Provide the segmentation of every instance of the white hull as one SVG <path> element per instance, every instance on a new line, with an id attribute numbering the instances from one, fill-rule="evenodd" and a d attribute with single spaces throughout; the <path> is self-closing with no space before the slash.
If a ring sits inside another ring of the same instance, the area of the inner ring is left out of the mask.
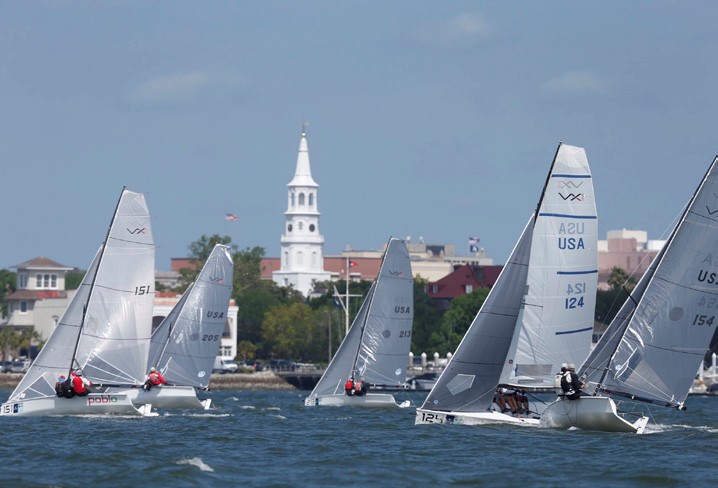
<path id="1" fill-rule="evenodd" d="M 541 422 L 545 426 L 562 429 L 575 428 L 586 430 L 614 432 L 642 433 L 649 419 L 645 416 L 632 423 L 621 417 L 617 412 L 615 403 L 609 397 L 595 396 L 586 396 L 576 400 L 558 399 L 547 407 L 542 415 Z"/>
<path id="2" fill-rule="evenodd" d="M 529 416 L 517 417 L 501 413 L 493 410 L 482 412 L 442 412 L 419 408 L 416 412 L 415 425 L 436 424 L 450 424 L 473 425 L 496 424 L 507 424 L 529 426 L 539 426 L 540 420 L 534 415 L 529 413 Z"/>
<path id="3" fill-rule="evenodd" d="M 154 387 L 148 391 L 141 388 L 123 388 L 111 387 L 107 389 L 108 393 L 126 394 L 133 404 L 140 405 L 151 404 L 153 408 L 182 409 L 197 409 L 201 410 L 209 408 L 211 399 L 201 401 L 197 398 L 195 388 L 188 386 L 165 386 Z"/>
<path id="4" fill-rule="evenodd" d="M 329 395 L 325 395 L 317 397 L 309 397 L 305 399 L 305 406 L 339 406 L 374 407 L 398 407 L 403 408 L 409 406 L 407 401 L 401 404 L 397 404 L 394 398 L 391 394 L 368 393 L 362 396 L 349 396 L 345 394 Z"/>
<path id="5" fill-rule="evenodd" d="M 134 415 L 148 415 L 150 410 L 147 405 L 137 409 L 126 393 L 92 393 L 84 397 L 63 398 L 55 397 L 43 397 L 20 401 L 3 403 L 0 409 L 0 415 L 17 416 L 77 415 L 98 415 L 111 414 Z"/>

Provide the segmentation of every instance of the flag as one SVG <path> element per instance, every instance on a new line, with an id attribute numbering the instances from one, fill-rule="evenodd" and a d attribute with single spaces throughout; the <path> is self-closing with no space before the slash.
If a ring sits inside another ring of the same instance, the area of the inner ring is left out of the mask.
<path id="1" fill-rule="evenodd" d="M 235 214 L 231 213 L 226 213 L 225 218 L 226 221 L 234 221 L 238 220 L 238 218 Z"/>
<path id="2" fill-rule="evenodd" d="M 354 261 L 350 260 L 348 261 L 349 265 L 348 263 L 349 268 L 351 268 L 359 265 Z"/>
<path id="3" fill-rule="evenodd" d="M 477 237 L 469 237 L 468 241 L 469 247 L 470 252 L 478 252 L 479 250 L 479 246 L 478 246 L 480 239 Z"/>

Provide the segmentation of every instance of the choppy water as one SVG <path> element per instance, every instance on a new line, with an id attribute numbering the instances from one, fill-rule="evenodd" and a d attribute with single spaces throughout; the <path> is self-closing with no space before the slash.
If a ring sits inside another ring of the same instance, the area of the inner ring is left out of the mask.
<path id="1" fill-rule="evenodd" d="M 0 486 L 264 486 L 445 486 L 450 485 L 502 487 L 511 486 L 714 486 L 718 475 L 718 398 L 690 397 L 686 413 L 653 407 L 659 424 L 649 435 L 611 434 L 505 426 L 413 426 L 413 409 L 395 410 L 347 408 L 304 407 L 302 401 L 307 392 L 210 392 L 217 409 L 207 413 L 174 412 L 151 418 L 88 417 L 0 418 L 2 467 L 0 471 Z M 424 397 L 420 394 L 403 395 L 418 405 Z M 0 397 L 5 400 L 11 391 L 0 391 Z"/>

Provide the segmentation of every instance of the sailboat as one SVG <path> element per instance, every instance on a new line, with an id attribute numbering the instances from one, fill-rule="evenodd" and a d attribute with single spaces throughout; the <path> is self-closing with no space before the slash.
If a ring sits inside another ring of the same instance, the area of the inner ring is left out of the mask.
<path id="1" fill-rule="evenodd" d="M 388 242 L 382 261 L 378 277 L 372 285 L 340 347 L 312 392 L 305 400 L 305 406 L 353 406 L 376 407 L 408 406 L 408 404 L 397 404 L 392 394 L 371 392 L 373 388 L 400 388 L 405 384 L 411 340 L 413 317 L 413 281 L 409 256 L 405 241 L 392 238 Z M 369 386 L 368 393 L 361 395 L 347 395 L 344 390 L 345 382 L 351 377 Z"/>
<path id="2" fill-rule="evenodd" d="M 151 407 L 146 404 L 137 409 L 125 392 L 110 393 L 102 389 L 83 397 L 63 398 L 56 396 L 55 385 L 61 375 L 69 378 L 71 371 L 81 371 L 94 385 L 137 385 L 143 383 L 149 346 L 154 288 L 154 245 L 148 209 L 143 195 L 123 189 L 105 239 L 95 256 L 78 290 L 61 319 L 28 371 L 8 399 L 0 408 L 0 415 L 36 415 L 95 414 L 117 413 L 135 415 L 149 415 Z"/>
<path id="3" fill-rule="evenodd" d="M 714 256 L 718 239 L 718 179 L 715 173 L 717 157 L 713 161 L 663 248 L 657 255 L 578 372 L 586 387 L 583 392 L 588 395 L 575 400 L 559 399 L 547 407 L 541 421 L 551 427 L 619 432 L 642 433 L 650 419 L 645 415 L 619 411 L 612 398 L 623 399 L 633 406 L 655 404 L 682 410 L 693 380 L 715 332 L 718 291 L 718 253 Z"/>
<path id="4" fill-rule="evenodd" d="M 597 221 L 592 179 L 584 148 L 559 143 L 535 211 L 531 216 L 499 277 L 437 382 L 416 414 L 415 424 L 444 423 L 478 424 L 491 423 L 539 424 L 538 406 L 531 404 L 528 412 L 504 413 L 494 401 L 498 387 L 529 390 L 553 387 L 555 373 L 563 362 L 578 362 L 588 354 L 591 340 L 597 281 Z"/>
<path id="5" fill-rule="evenodd" d="M 198 400 L 195 389 L 207 390 L 214 361 L 219 351 L 220 341 L 226 327 L 228 306 L 233 285 L 233 263 L 229 246 L 216 244 L 195 281 L 187 289 L 180 300 L 152 334 L 147 370 L 154 366 L 162 374 L 169 384 L 145 390 L 136 388 L 128 393 L 135 404 L 150 404 L 156 408 L 209 409 L 212 399 Z"/>

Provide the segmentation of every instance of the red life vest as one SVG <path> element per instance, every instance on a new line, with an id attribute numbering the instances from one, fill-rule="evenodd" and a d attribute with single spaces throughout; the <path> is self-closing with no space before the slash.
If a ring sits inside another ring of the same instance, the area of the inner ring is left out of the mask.
<path id="1" fill-rule="evenodd" d="M 73 391 L 76 393 L 83 393 L 87 391 L 87 390 L 84 385 L 83 382 L 82 378 L 78 376 L 74 376 L 72 379 L 72 383 Z"/>
<path id="2" fill-rule="evenodd" d="M 345 390 L 349 391 L 354 389 L 354 384 L 353 380 L 347 380 L 347 381 L 345 384 Z"/>
<path id="3" fill-rule="evenodd" d="M 160 374 L 156 372 L 152 372 L 151 374 L 150 372 L 148 379 L 151 384 L 155 386 L 159 385 L 161 384 L 163 379 L 161 375 Z"/>

